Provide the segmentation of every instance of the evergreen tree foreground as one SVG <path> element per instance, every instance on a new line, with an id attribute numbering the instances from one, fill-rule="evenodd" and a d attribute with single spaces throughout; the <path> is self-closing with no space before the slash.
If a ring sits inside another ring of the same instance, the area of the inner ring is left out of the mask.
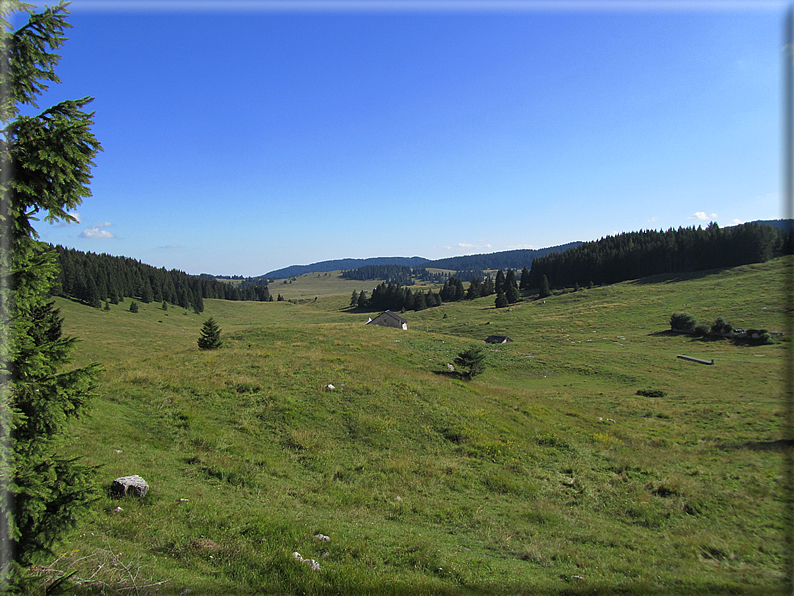
<path id="1" fill-rule="evenodd" d="M 221 330 L 212 317 L 211 317 L 204 322 L 198 341 L 198 347 L 202 350 L 208 350 L 217 349 L 222 346 L 221 334 Z"/>
<path id="2" fill-rule="evenodd" d="M 485 371 L 485 354 L 481 347 L 472 347 L 459 353 L 454 360 L 456 366 L 463 369 L 468 369 L 464 376 L 469 380 Z"/>
<path id="3" fill-rule="evenodd" d="M 59 537 L 72 526 L 97 493 L 93 468 L 66 454 L 65 438 L 69 422 L 81 414 L 93 392 L 99 365 L 70 369 L 75 339 L 62 336 L 62 319 L 48 295 L 58 279 L 57 254 L 39 240 L 32 223 L 42 216 L 47 223 L 76 221 L 70 213 L 89 195 L 92 161 L 101 146 L 91 131 L 94 114 L 83 110 L 93 98 L 63 101 L 36 115 L 20 115 L 38 108 L 35 99 L 53 83 L 61 82 L 53 70 L 61 57 L 56 52 L 65 42 L 67 8 L 64 3 L 29 15 L 27 22 L 17 30 L 10 29 L 9 14 L 30 10 L 32 6 L 13 0 L 0 3 L 0 61 L 0 86 L 4 91 L 0 100 L 1 135 L 0 140 L 0 218 L 5 225 L 0 251 L 0 402 L 0 474 L 3 496 L 0 506 L 0 584 L 20 584 L 26 567 L 34 563 L 39 554 L 48 553 Z M 100 306 L 96 288 L 91 288 L 90 304 Z"/>

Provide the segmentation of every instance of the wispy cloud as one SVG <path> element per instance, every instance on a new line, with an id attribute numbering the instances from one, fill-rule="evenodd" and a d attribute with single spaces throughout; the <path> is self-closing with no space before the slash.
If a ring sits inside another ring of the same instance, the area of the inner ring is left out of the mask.
<path id="1" fill-rule="evenodd" d="M 728 227 L 743 224 L 741 223 L 745 223 L 742 220 L 738 219 L 734 219 L 725 227 Z"/>
<path id="2" fill-rule="evenodd" d="M 710 216 L 704 212 L 700 211 L 702 212 L 697 212 L 691 216 L 686 219 L 692 220 L 707 221 L 713 220 L 717 218 L 717 214 L 713 212 Z"/>
<path id="3" fill-rule="evenodd" d="M 529 244 L 521 244 L 519 245 L 512 245 L 507 247 L 506 250 L 532 249 L 533 251 L 541 247 Z"/>
<path id="4" fill-rule="evenodd" d="M 652 223 L 656 222 L 658 218 L 655 216 L 654 216 L 648 220 L 648 223 Z"/>
<path id="5" fill-rule="evenodd" d="M 479 250 L 492 249 L 492 245 L 488 243 L 484 244 L 462 243 L 458 243 L 454 245 L 448 245 L 444 247 L 447 250 L 465 250 L 469 251 L 474 250 Z"/>
<path id="6" fill-rule="evenodd" d="M 66 213 L 74 220 L 60 220 L 56 223 L 52 224 L 56 227 L 66 227 L 72 225 L 81 223 L 81 218 L 78 212 L 73 211 Z"/>
<path id="7" fill-rule="evenodd" d="M 158 248 L 165 249 L 175 249 L 182 248 L 182 245 L 176 244 L 171 244 L 167 245 L 161 246 Z"/>
<path id="8" fill-rule="evenodd" d="M 103 228 L 111 227 L 113 225 L 109 222 L 100 222 L 82 232 L 78 237 L 89 239 L 106 239 L 115 238 L 115 235 Z"/>

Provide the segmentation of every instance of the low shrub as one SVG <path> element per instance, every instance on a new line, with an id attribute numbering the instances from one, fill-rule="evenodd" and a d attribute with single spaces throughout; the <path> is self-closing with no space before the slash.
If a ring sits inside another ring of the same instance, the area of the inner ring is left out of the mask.
<path id="1" fill-rule="evenodd" d="M 693 332 L 697 324 L 696 318 L 692 315 L 688 313 L 674 313 L 670 319 L 670 325 L 672 330 L 677 331 Z"/>
<path id="2" fill-rule="evenodd" d="M 710 329 L 711 333 L 721 335 L 725 335 L 730 334 L 733 330 L 733 326 L 727 321 L 722 317 L 718 317 Z"/>
<path id="3" fill-rule="evenodd" d="M 636 393 L 637 395 L 647 397 L 664 397 L 667 395 L 665 391 L 659 390 L 638 390 Z"/>
<path id="4" fill-rule="evenodd" d="M 709 327 L 704 324 L 699 324 L 695 326 L 693 331 L 694 335 L 698 337 L 706 337 L 709 333 Z"/>

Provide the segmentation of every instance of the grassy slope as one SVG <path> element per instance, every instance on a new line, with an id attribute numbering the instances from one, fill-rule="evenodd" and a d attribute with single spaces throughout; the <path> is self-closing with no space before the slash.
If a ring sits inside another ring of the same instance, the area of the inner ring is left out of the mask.
<path id="1" fill-rule="evenodd" d="M 368 294 L 383 280 L 371 280 L 363 281 L 342 279 L 340 270 L 326 273 L 309 273 L 283 280 L 277 280 L 268 287 L 274 299 L 280 294 L 287 300 L 298 300 L 313 299 L 318 296 L 329 295 L 345 295 L 348 303 L 354 289 L 358 292 L 365 290 Z M 414 291 L 419 288 L 436 287 L 423 282 L 418 282 L 416 286 L 409 286 Z M 428 269 L 432 273 L 447 271 L 438 269 Z"/>
<path id="2" fill-rule="evenodd" d="M 721 314 L 738 327 L 784 327 L 780 274 L 791 259 L 679 279 L 653 279 L 572 293 L 495 310 L 491 298 L 406 314 L 410 331 L 365 327 L 366 314 L 345 311 L 348 291 L 304 304 L 207 302 L 202 316 L 149 304 L 133 315 L 123 302 L 108 313 L 60 300 L 67 332 L 82 338 L 79 361 L 101 360 L 106 368 L 93 414 L 78 425 L 70 447 L 101 468 L 103 483 L 122 475 L 141 474 L 153 487 L 146 500 L 103 498 L 63 547 L 74 558 L 108 547 L 148 578 L 169 581 L 160 593 L 420 593 L 587 593 L 591 590 L 675 593 L 769 593 L 782 571 L 781 453 L 773 442 L 781 438 L 781 365 L 787 343 L 756 348 L 665 334 L 670 313 L 685 310 L 710 323 Z M 446 373 L 455 353 L 491 334 L 508 334 L 515 342 L 487 348 L 489 369 L 468 384 Z M 211 315 L 221 324 L 226 342 L 221 351 L 202 353 L 195 346 L 202 321 Z M 291 558 L 293 550 L 321 562 L 317 573 Z M 703 366 L 675 358 L 678 353 L 715 360 L 715 366 Z M 664 389 L 665 398 L 638 397 L 637 389 Z M 332 537 L 329 543 L 312 538 L 318 532 Z"/>

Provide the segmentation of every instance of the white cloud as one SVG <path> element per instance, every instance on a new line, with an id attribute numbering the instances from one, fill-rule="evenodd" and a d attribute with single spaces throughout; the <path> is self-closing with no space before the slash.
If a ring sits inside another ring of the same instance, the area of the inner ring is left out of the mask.
<path id="1" fill-rule="evenodd" d="M 162 249 L 175 249 L 182 248 L 182 245 L 176 244 L 169 244 L 171 245 L 166 245 L 159 247 Z"/>
<path id="2" fill-rule="evenodd" d="M 738 219 L 734 219 L 725 227 L 728 227 L 743 224 L 741 223 L 745 223 L 742 220 Z"/>
<path id="3" fill-rule="evenodd" d="M 507 247 L 506 250 L 532 249 L 533 251 L 541 247 L 529 244 L 521 244 L 519 245 L 512 245 Z"/>
<path id="4" fill-rule="evenodd" d="M 113 234 L 107 230 L 101 228 L 110 227 L 112 224 L 108 222 L 103 222 L 93 226 L 93 227 L 87 229 L 82 232 L 79 237 L 89 239 L 105 239 L 116 238 Z"/>
<path id="5" fill-rule="evenodd" d="M 655 216 L 652 217 L 652 218 L 648 220 L 648 223 L 652 223 L 656 222 L 658 218 Z"/>
<path id="6" fill-rule="evenodd" d="M 713 212 L 710 216 L 704 212 L 697 212 L 693 215 L 688 217 L 689 220 L 709 221 L 717 218 L 717 214 Z"/>

